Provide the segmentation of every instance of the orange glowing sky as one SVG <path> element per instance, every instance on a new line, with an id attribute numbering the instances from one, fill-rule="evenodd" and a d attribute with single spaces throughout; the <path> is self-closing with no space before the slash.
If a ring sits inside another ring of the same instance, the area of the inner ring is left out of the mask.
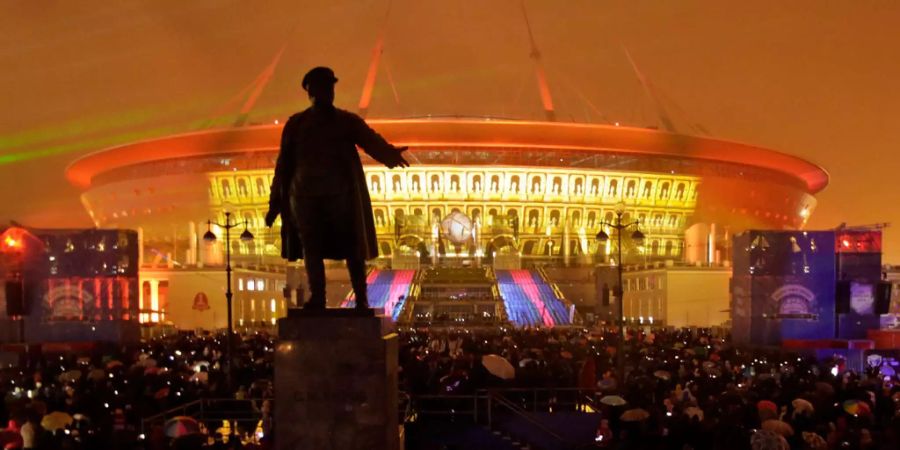
<path id="1" fill-rule="evenodd" d="M 752 143 L 801 156 L 829 170 L 831 185 L 821 194 L 810 228 L 900 221 L 900 194 L 895 177 L 900 173 L 900 89 L 899 2 L 740 1 L 614 2 L 591 0 L 525 0 L 534 35 L 542 55 L 559 120 L 658 126 L 654 101 L 648 99 L 623 53 L 626 47 L 657 90 L 681 133 L 696 134 L 702 127 L 715 137 Z M 52 2 L 9 1 L 0 3 L 0 74 L 4 108 L 0 116 L 0 185 L 6 196 L 0 208 L 0 218 L 37 226 L 90 226 L 75 190 L 64 181 L 63 170 L 76 157 L 111 145 L 208 127 L 213 116 L 229 124 L 239 107 L 227 107 L 230 100 L 249 85 L 283 46 L 286 52 L 250 116 L 250 123 L 269 123 L 307 105 L 298 88 L 301 74 L 313 65 L 332 65 L 340 79 L 337 103 L 355 110 L 373 47 L 384 21 L 388 0 L 284 1 L 250 2 L 200 0 L 193 1 Z M 369 117 L 452 115 L 539 119 L 543 118 L 520 1 L 393 0 L 386 26 L 384 53 Z M 900 233 L 887 229 L 887 262 L 900 262 Z"/>

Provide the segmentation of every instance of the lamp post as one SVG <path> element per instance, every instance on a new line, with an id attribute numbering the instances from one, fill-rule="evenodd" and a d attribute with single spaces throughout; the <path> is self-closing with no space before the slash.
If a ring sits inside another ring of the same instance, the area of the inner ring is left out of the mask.
<path id="1" fill-rule="evenodd" d="M 208 220 L 208 229 L 203 238 L 206 242 L 213 243 L 217 240 L 216 235 L 210 229 L 212 224 L 219 226 L 225 230 L 226 270 L 226 286 L 227 320 L 226 355 L 227 360 L 226 377 L 226 382 L 229 388 L 232 388 L 233 356 L 233 331 L 232 308 L 232 300 L 233 296 L 231 278 L 232 269 L 230 261 L 231 256 L 230 247 L 230 230 L 241 225 L 241 222 L 231 222 L 231 212 L 225 212 L 225 223 L 221 224 Z M 241 241 L 249 242 L 253 240 L 253 236 L 247 228 L 247 220 L 243 221 L 244 229 L 240 236 Z"/>
<path id="2" fill-rule="evenodd" d="M 617 285 L 615 293 L 617 304 L 617 314 L 621 329 L 621 334 L 616 354 L 616 360 L 617 372 L 620 377 L 619 384 L 624 383 L 625 370 L 624 363 L 624 346 L 626 338 L 625 320 L 624 313 L 623 280 L 622 241 L 622 235 L 625 230 L 631 227 L 636 228 L 630 237 L 640 246 L 644 239 L 644 234 L 638 229 L 639 221 L 623 223 L 622 218 L 625 211 L 625 204 L 620 202 L 615 207 L 616 218 L 614 223 L 610 223 L 605 221 L 600 221 L 601 229 L 596 236 L 597 240 L 602 243 L 608 242 L 610 236 L 601 228 L 607 226 L 617 231 L 617 250 L 618 258 L 616 262 L 617 266 Z"/>

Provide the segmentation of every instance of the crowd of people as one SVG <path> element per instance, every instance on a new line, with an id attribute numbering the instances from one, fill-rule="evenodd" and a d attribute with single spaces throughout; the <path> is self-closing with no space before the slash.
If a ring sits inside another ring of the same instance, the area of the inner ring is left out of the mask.
<path id="1" fill-rule="evenodd" d="M 404 388 L 412 394 L 472 394 L 480 390 L 503 387 L 540 388 L 578 388 L 593 395 L 600 418 L 595 442 L 597 447 L 632 449 L 769 449 L 900 449 L 900 379 L 896 375 L 896 361 L 881 360 L 862 371 L 850 371 L 840 355 L 822 360 L 781 350 L 741 349 L 731 345 L 727 335 L 715 335 L 708 330 L 686 329 L 631 330 L 626 341 L 624 366 L 628 369 L 623 381 L 616 366 L 616 352 L 620 338 L 617 329 L 499 329 L 486 331 L 426 332 L 408 331 L 402 335 L 401 358 Z M 484 364 L 484 355 L 500 355 L 516 369 L 514 378 L 506 380 L 494 374 Z"/>
<path id="2" fill-rule="evenodd" d="M 400 388 L 414 400 L 423 395 L 455 396 L 504 388 L 576 388 L 593 396 L 592 408 L 599 412 L 595 446 L 607 448 L 738 449 L 745 448 L 900 449 L 900 382 L 889 363 L 860 372 L 847 370 L 840 359 L 822 361 L 781 351 L 740 349 L 729 344 L 728 337 L 703 330 L 631 329 L 624 351 L 627 376 L 620 376 L 615 362 L 620 336 L 616 329 L 492 329 L 443 331 L 410 328 L 399 332 Z M 50 353 L 24 359 L 19 366 L 0 371 L 0 393 L 4 400 L 0 418 L 7 426 L 0 434 L 0 448 L 66 449 L 131 448 L 269 448 L 272 434 L 271 408 L 274 337 L 250 332 L 235 342 L 235 364 L 230 383 L 225 372 L 225 336 L 220 334 L 179 334 L 157 338 L 135 346 L 95 347 L 91 352 Z M 163 417 L 156 421 L 147 419 L 198 399 L 244 399 L 236 407 L 253 419 L 230 430 L 230 424 L 205 422 L 199 424 L 206 437 L 202 441 L 172 440 Z"/>
<path id="3" fill-rule="evenodd" d="M 0 370 L 0 394 L 4 400 L 0 418 L 7 426 L 0 434 L 0 448 L 67 449 L 170 449 L 171 436 L 165 436 L 165 416 L 156 421 L 145 420 L 175 408 L 202 399 L 248 399 L 225 406 L 248 417 L 256 416 L 264 423 L 270 423 L 265 416 L 271 408 L 264 408 L 263 400 L 272 397 L 273 338 L 265 334 L 252 333 L 241 336 L 239 342 L 235 342 L 233 379 L 229 381 L 224 373 L 226 342 L 224 334 L 176 334 L 150 340 L 140 345 L 128 346 L 98 346 L 89 351 L 67 351 L 62 353 L 51 350 L 35 356 L 24 357 L 20 365 Z M 223 422 L 198 424 L 215 442 L 212 448 L 223 448 L 230 435 L 238 436 L 232 442 L 265 444 L 264 431 L 256 428 L 256 420 L 241 428 L 231 429 Z M 249 414 L 240 409 L 253 409 Z"/>

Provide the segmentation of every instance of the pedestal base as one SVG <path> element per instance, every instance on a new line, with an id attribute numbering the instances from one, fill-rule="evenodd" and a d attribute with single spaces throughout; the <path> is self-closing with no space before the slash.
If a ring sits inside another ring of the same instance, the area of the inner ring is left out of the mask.
<path id="1" fill-rule="evenodd" d="M 399 450 L 398 409 L 397 338 L 390 320 L 370 314 L 352 313 L 346 310 L 325 310 L 321 311 L 290 311 L 288 317 L 278 321 L 279 339 L 275 356 L 275 449 L 280 450 L 311 449 L 324 450 Z"/>

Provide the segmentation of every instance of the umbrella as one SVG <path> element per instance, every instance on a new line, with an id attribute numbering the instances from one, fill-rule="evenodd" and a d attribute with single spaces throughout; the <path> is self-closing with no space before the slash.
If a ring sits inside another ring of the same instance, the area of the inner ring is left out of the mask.
<path id="1" fill-rule="evenodd" d="M 794 432 L 793 428 L 787 423 L 780 420 L 774 419 L 770 419 L 762 422 L 761 428 L 781 435 L 786 438 L 792 436 Z"/>
<path id="2" fill-rule="evenodd" d="M 662 380 L 666 380 L 667 381 L 671 379 L 671 376 L 670 372 L 663 370 L 658 370 L 654 372 L 654 376 Z"/>
<path id="3" fill-rule="evenodd" d="M 762 400 L 757 403 L 757 409 L 760 411 L 765 410 L 769 410 L 775 412 L 779 411 L 777 405 L 773 402 L 769 400 Z"/>
<path id="4" fill-rule="evenodd" d="M 68 383 L 78 381 L 83 375 L 80 370 L 70 370 L 61 374 L 58 378 L 60 382 L 64 383 Z"/>
<path id="5" fill-rule="evenodd" d="M 123 362 L 116 360 L 111 360 L 106 364 L 106 368 L 108 369 L 112 369 L 118 367 L 123 366 Z"/>
<path id="6" fill-rule="evenodd" d="M 867 414 L 870 410 L 869 406 L 865 402 L 857 400 L 848 400 L 842 403 L 843 410 L 847 413 L 855 416 Z"/>
<path id="7" fill-rule="evenodd" d="M 639 408 L 634 408 L 626 411 L 622 414 L 620 418 L 622 421 L 631 422 L 641 421 L 645 420 L 649 418 L 649 414 L 646 410 Z"/>
<path id="8" fill-rule="evenodd" d="M 167 387 L 165 387 L 160 389 L 154 394 L 154 398 L 157 399 L 162 399 L 166 398 L 169 394 L 171 390 Z"/>
<path id="9" fill-rule="evenodd" d="M 597 385 L 601 390 L 605 390 L 614 389 L 616 386 L 616 380 L 612 378 L 605 378 L 599 381 L 598 381 Z"/>
<path id="10" fill-rule="evenodd" d="M 23 439 L 20 433 L 14 430 L 10 429 L 4 429 L 0 431 L 0 448 L 21 448 L 23 445 Z"/>
<path id="11" fill-rule="evenodd" d="M 167 421 L 164 426 L 165 435 L 170 438 L 177 438 L 188 435 L 200 433 L 200 427 L 198 422 L 193 418 L 186 416 L 177 416 Z"/>
<path id="12" fill-rule="evenodd" d="M 106 374 L 106 372 L 102 369 L 93 369 L 88 373 L 87 378 L 92 381 L 99 381 L 105 378 Z"/>
<path id="13" fill-rule="evenodd" d="M 71 424 L 73 421 L 73 417 L 65 412 L 56 411 L 44 416 L 41 421 L 41 426 L 48 431 L 53 431 L 64 428 Z"/>
<path id="14" fill-rule="evenodd" d="M 684 409 L 684 414 L 690 418 L 696 417 L 698 420 L 703 421 L 704 419 L 704 414 L 701 409 L 697 407 L 692 406 Z"/>
<path id="15" fill-rule="evenodd" d="M 830 396 L 834 394 L 834 387 L 829 383 L 820 381 L 815 383 L 816 390 L 820 393 L 825 395 Z"/>
<path id="16" fill-rule="evenodd" d="M 801 398 L 797 398 L 792 401 L 792 406 L 796 412 L 807 412 L 811 413 L 814 412 L 814 407 L 810 401 Z"/>
<path id="17" fill-rule="evenodd" d="M 621 406 L 627 403 L 625 399 L 620 396 L 616 395 L 608 395 L 601 398 L 600 401 L 603 404 L 610 406 Z"/>
<path id="18" fill-rule="evenodd" d="M 515 376 L 515 368 L 504 358 L 495 354 L 490 354 L 482 357 L 482 365 L 492 374 L 502 379 L 507 380 L 513 379 Z"/>

